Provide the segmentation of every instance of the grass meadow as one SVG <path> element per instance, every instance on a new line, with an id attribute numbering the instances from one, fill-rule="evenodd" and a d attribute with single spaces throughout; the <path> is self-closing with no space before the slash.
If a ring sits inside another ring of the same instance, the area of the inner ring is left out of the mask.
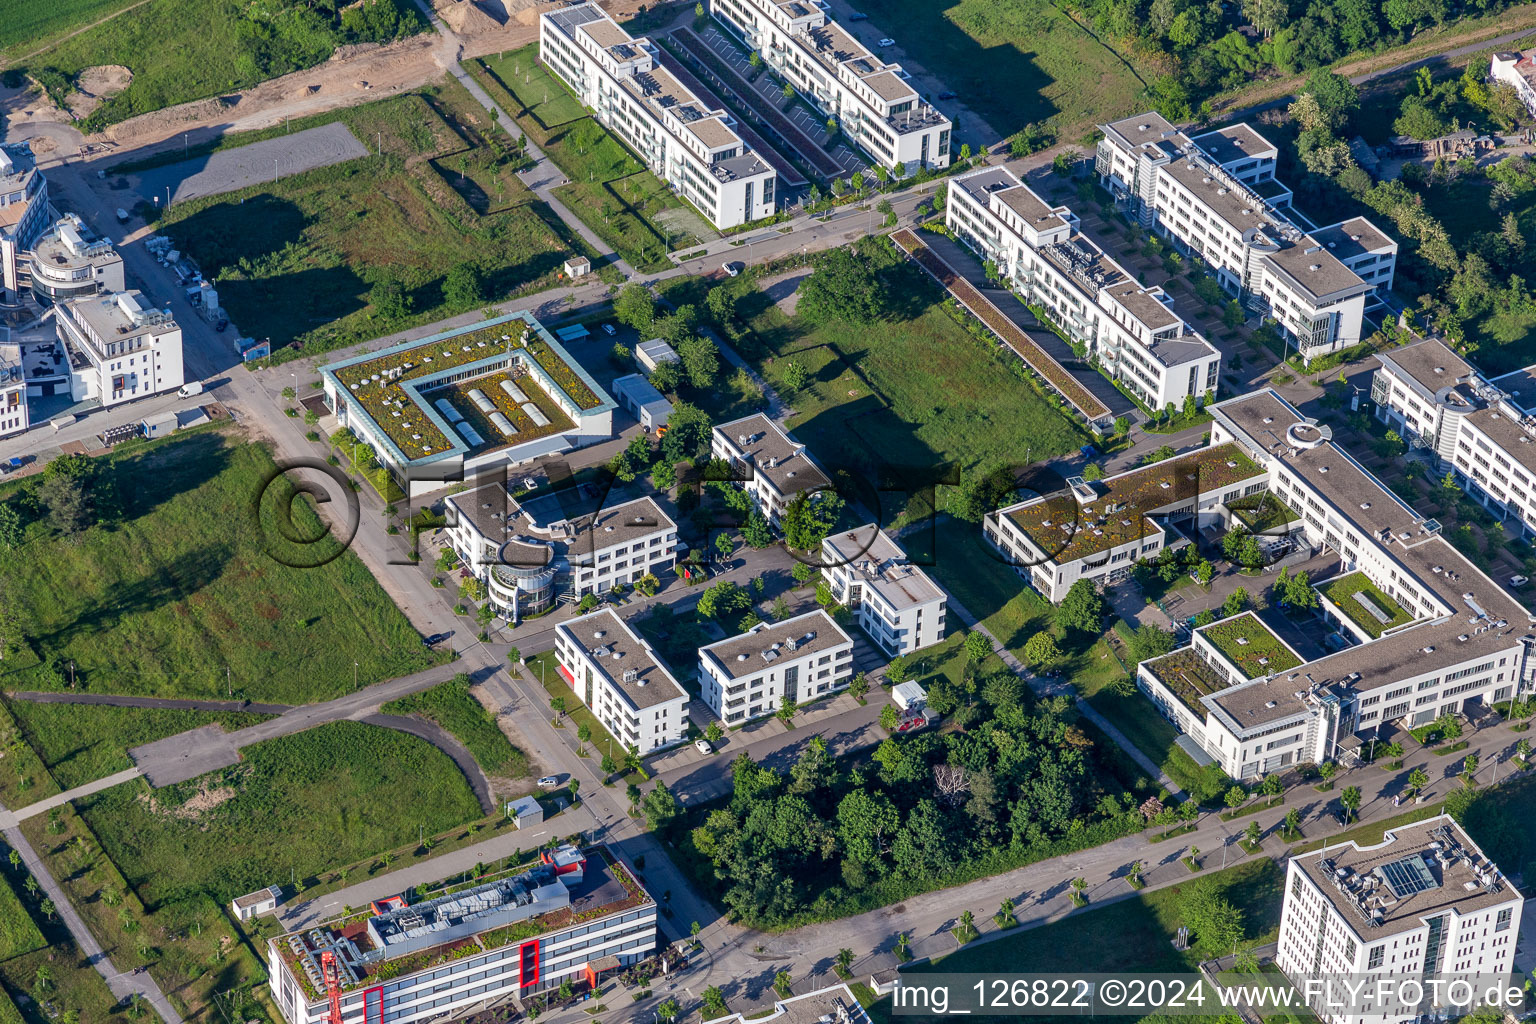
<path id="1" fill-rule="evenodd" d="M 523 159 L 459 83 L 450 82 L 338 112 L 312 122 L 342 121 L 377 154 L 221 195 L 191 200 L 161 213 L 158 225 L 218 283 L 220 300 L 245 335 L 271 338 L 276 360 L 327 351 L 554 285 L 563 262 L 573 254 L 596 255 L 515 177 Z M 479 269 L 484 293 L 475 302 L 450 301 L 442 289 L 449 270 L 464 262 Z M 385 316 L 368 302 L 373 284 L 383 278 L 399 282 L 410 300 L 405 314 Z M 272 130 L 220 139 L 220 149 L 270 136 Z"/>
<path id="2" fill-rule="evenodd" d="M 70 0 L 66 4 L 55 0 L 0 0 L 0 54 L 12 58 L 47 45 L 50 41 L 129 6 L 135 0 Z"/>
<path id="3" fill-rule="evenodd" d="M 386 703 L 381 710 L 388 714 L 414 714 L 436 722 L 461 742 L 488 775 L 507 777 L 520 777 L 528 775 L 529 767 L 527 756 L 511 744 L 492 716 L 470 691 L 468 675 L 461 675 L 426 691 Z"/>
<path id="4" fill-rule="evenodd" d="M 8 880 L 0 880 L 0 962 L 44 947 L 46 942 L 20 897 Z"/>
<path id="5" fill-rule="evenodd" d="M 571 182 L 553 190 L 556 197 L 630 264 L 646 272 L 670 268 L 665 252 L 698 243 L 700 237 L 713 232 L 694 210 L 680 199 L 613 135 L 589 116 L 575 96 L 537 61 L 537 45 L 468 62 L 464 65 L 506 109 Z"/>
<path id="6" fill-rule="evenodd" d="M 903 53 L 935 75 L 1002 136 L 1012 135 L 1028 124 L 1051 120 L 1063 141 L 1072 141 L 1096 123 L 1146 107 L 1141 97 L 1144 85 L 1130 65 L 1106 43 L 1093 35 L 1061 7 L 1042 0 L 864 0 L 858 7 L 894 35 Z"/>
<path id="7" fill-rule="evenodd" d="M 121 785 L 80 801 L 80 811 L 131 885 L 149 907 L 206 893 L 221 902 L 265 885 L 309 880 L 323 871 L 401 844 L 423 829 L 429 835 L 480 816 L 480 807 L 457 765 L 429 743 L 400 732 L 342 720 L 245 749 L 242 763 L 185 783 L 154 790 L 145 783 Z"/>
<path id="8" fill-rule="evenodd" d="M 289 545 L 281 539 L 281 528 L 319 537 L 322 525 L 307 504 L 297 501 L 292 525 L 280 519 L 284 483 L 262 488 L 276 468 L 266 448 L 207 430 L 106 455 L 100 470 L 115 488 L 120 512 L 117 523 L 93 526 L 74 539 L 61 538 L 43 520 L 28 523 L 22 545 L 0 555 L 0 570 L 25 583 L 15 597 L 28 648 L 0 668 L 0 687 L 9 690 L 63 690 L 74 685 L 95 692 L 206 698 L 243 697 L 260 702 L 303 703 L 335 697 L 353 689 L 354 660 L 360 685 L 421 670 L 436 660 L 360 560 L 328 538 L 316 545 Z M 320 561 L 316 554 L 333 558 L 312 568 L 291 567 Z"/>
<path id="9" fill-rule="evenodd" d="M 268 715 L 237 712 L 211 713 L 167 708 L 128 708 L 112 706 L 40 703 L 17 700 L 10 702 L 10 712 L 20 723 L 25 736 L 61 789 L 70 789 L 132 767 L 127 749 L 214 722 L 230 732 L 268 719 Z"/>

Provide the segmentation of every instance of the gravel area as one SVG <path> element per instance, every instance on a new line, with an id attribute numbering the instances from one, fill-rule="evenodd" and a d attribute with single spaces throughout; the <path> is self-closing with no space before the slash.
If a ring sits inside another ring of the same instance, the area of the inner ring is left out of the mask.
<path id="1" fill-rule="evenodd" d="M 149 170 L 140 177 L 138 191 L 149 201 L 159 198 L 163 202 L 169 187 L 173 203 L 232 191 L 282 177 L 364 156 L 370 152 L 342 122 L 328 124 Z"/>

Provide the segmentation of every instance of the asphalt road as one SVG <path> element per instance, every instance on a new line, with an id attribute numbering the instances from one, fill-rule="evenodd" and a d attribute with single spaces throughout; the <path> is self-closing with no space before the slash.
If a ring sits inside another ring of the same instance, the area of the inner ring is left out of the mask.
<path id="1" fill-rule="evenodd" d="M 147 170 L 139 178 L 136 191 L 144 201 L 180 203 L 196 198 L 217 195 L 314 169 L 369 155 L 370 150 L 354 136 L 348 126 L 339 121 Z"/>

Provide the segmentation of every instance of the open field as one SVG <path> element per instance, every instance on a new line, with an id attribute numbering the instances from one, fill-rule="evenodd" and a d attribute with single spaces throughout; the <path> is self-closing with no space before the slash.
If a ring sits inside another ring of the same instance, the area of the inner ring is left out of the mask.
<path id="1" fill-rule="evenodd" d="M 856 6 L 895 36 L 901 51 L 936 75 L 1001 136 L 1013 135 L 1028 124 L 1050 119 L 1070 142 L 1096 121 L 1129 114 L 1146 105 L 1139 98 L 1144 85 L 1118 53 L 1089 33 L 1060 8 L 1044 0 L 947 0 L 938 3 L 919 0 L 863 0 Z"/>
<path id="2" fill-rule="evenodd" d="M 34 50 L 67 33 L 99 19 L 108 17 L 132 4 L 135 0 L 72 0 L 68 3 L 61 3 L 56 0 L 6 0 L 0 7 L 0 50 L 8 57 Z"/>
<path id="3" fill-rule="evenodd" d="M 268 719 L 268 715 L 236 712 L 212 713 L 175 709 L 41 703 L 14 700 L 9 707 L 20 723 L 27 741 L 38 753 L 61 789 L 69 789 L 132 767 L 126 751 L 133 747 L 215 722 L 229 732 Z"/>
<path id="4" fill-rule="evenodd" d="M 314 6 L 281 5 L 272 13 L 232 0 L 204 0 L 190 7 L 181 0 L 150 0 L 119 16 L 62 40 L 27 61 L 27 70 L 61 100 L 78 74 L 88 68 L 106 65 L 127 66 L 134 78 L 125 90 L 107 99 L 85 122 L 92 131 L 141 113 L 245 88 L 264 80 L 324 62 L 343 43 L 387 40 L 424 30 L 425 20 L 408 0 L 386 0 L 346 18 Z M 21 53 L 33 47 L 20 45 L 21 40 L 58 36 L 128 5 L 119 0 L 60 1 L 16 0 L 5 5 L 0 41 L 9 39 Z M 11 23 L 9 8 L 20 8 L 21 24 Z"/>
<path id="5" fill-rule="evenodd" d="M 154 790 L 144 783 L 116 787 L 80 802 L 82 814 L 131 885 L 150 906 L 205 893 L 222 902 L 273 882 L 301 879 L 407 841 L 413 828 L 429 834 L 481 816 L 479 806 L 457 766 L 445 755 L 423 740 L 389 730 L 344 720 L 247 748 L 240 764 L 186 783 Z"/>
<path id="6" fill-rule="evenodd" d="M 0 879 L 0 962 L 44 947 L 45 940 L 14 888 L 6 879 Z"/>
<path id="7" fill-rule="evenodd" d="M 485 113 L 456 82 L 336 112 L 329 120 L 344 122 L 374 155 L 213 197 L 177 204 L 161 214 L 158 225 L 217 282 L 221 301 L 243 334 L 271 338 L 278 360 L 333 349 L 476 308 L 484 302 L 551 287 L 564 260 L 575 253 L 594 255 L 544 204 L 535 202 L 514 173 L 524 162 L 505 133 L 491 126 Z M 461 263 L 477 268 L 483 282 L 480 296 L 469 302 L 444 295 L 448 272 Z M 371 304 L 373 286 L 382 280 L 398 283 L 408 300 L 403 310 L 380 310 Z"/>
<path id="8" fill-rule="evenodd" d="M 571 182 L 555 189 L 555 195 L 594 232 L 614 246 L 615 251 L 638 269 L 651 271 L 670 268 L 665 252 L 698 243 L 700 237 L 714 235 L 708 224 L 608 131 L 591 118 L 567 88 L 537 62 L 537 45 L 467 63 L 466 67 L 510 113 Z"/>
<path id="9" fill-rule="evenodd" d="M 387 714 L 415 714 L 433 721 L 449 732 L 465 746 L 486 773 L 492 775 L 518 777 L 528 775 L 529 767 L 526 755 L 513 746 L 498 726 L 495 719 L 471 693 L 468 675 L 460 675 L 452 680 L 417 694 L 389 702 L 380 709 Z"/>
<path id="10" fill-rule="evenodd" d="M 63 690 L 74 685 L 95 691 L 170 697 L 225 698 L 227 694 L 263 702 L 302 703 L 335 697 L 353 688 L 353 661 L 361 685 L 419 670 L 435 663 L 415 632 L 355 554 L 329 549 L 334 558 L 315 568 L 296 568 L 319 551 L 284 545 L 279 528 L 320 537 L 321 523 L 306 503 L 297 500 L 292 524 L 278 519 L 285 483 L 262 487 L 275 468 L 266 448 L 210 430 L 131 448 L 95 462 L 116 493 L 120 514 L 115 525 L 90 527 L 73 541 L 55 534 L 44 520 L 28 522 L 21 546 L 0 554 L 0 568 L 26 584 L 15 596 L 28 647 L 23 658 L 5 660 L 0 682 L 8 690 Z"/>

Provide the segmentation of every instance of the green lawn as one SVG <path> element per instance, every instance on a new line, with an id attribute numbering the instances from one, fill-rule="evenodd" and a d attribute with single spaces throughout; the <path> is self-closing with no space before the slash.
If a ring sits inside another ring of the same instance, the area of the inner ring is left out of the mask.
<path id="1" fill-rule="evenodd" d="M 7 659 L 0 671 L 0 687 L 9 690 L 65 690 L 73 673 L 76 685 L 92 691 L 173 697 L 225 698 L 228 693 L 260 702 L 305 703 L 352 691 L 354 668 L 360 685 L 424 669 L 436 660 L 361 561 L 328 538 L 313 545 L 290 545 L 279 531 L 285 528 L 320 537 L 318 516 L 301 500 L 291 525 L 280 518 L 284 483 L 262 490 L 275 468 L 267 449 L 212 431 L 202 431 L 109 455 L 97 463 L 118 494 L 122 522 L 110 527 L 93 526 L 74 541 L 57 536 L 44 521 L 29 522 L 22 545 L 0 555 L 0 570 L 25 584 L 15 596 L 31 659 Z M 262 497 L 260 520 L 251 513 L 258 495 Z"/>
<path id="2" fill-rule="evenodd" d="M 18 894 L 7 880 L 0 878 L 0 962 L 41 948 L 46 944 L 44 938 Z"/>
<path id="3" fill-rule="evenodd" d="M 573 254 L 596 255 L 542 203 L 534 202 L 513 173 L 523 159 L 513 152 L 511 137 L 490 125 L 487 113 L 454 81 L 342 111 L 314 122 L 341 121 L 373 152 L 382 143 L 384 156 L 365 157 L 222 195 L 183 202 L 162 213 L 157 224 L 217 282 L 221 301 L 243 334 L 271 338 L 277 360 L 323 352 L 554 285 L 563 262 Z M 480 300 L 452 302 L 443 292 L 448 271 L 461 262 L 477 267 L 484 281 Z M 386 316 L 370 304 L 371 286 L 383 277 L 398 282 L 409 296 L 409 310 Z M 226 149 L 245 138 L 235 135 L 216 144 Z"/>
<path id="4" fill-rule="evenodd" d="M 1064 132 L 1063 141 L 1073 141 L 1093 124 L 1144 109 L 1143 84 L 1123 59 L 1106 44 L 1093 37 L 1060 8 L 1044 0 L 867 0 L 858 7 L 895 36 L 902 51 L 944 81 L 944 85 L 1002 135 L 1011 135 L 1030 123 L 1051 119 Z"/>
<path id="5" fill-rule="evenodd" d="M 389 28 L 357 34 L 343 29 L 332 13 L 318 14 L 315 7 L 277 6 L 277 14 L 233 0 L 202 0 L 190 6 L 183 0 L 153 0 L 52 46 L 27 62 L 27 69 L 57 92 L 83 69 L 101 65 L 123 65 L 134 73 L 129 87 L 106 102 L 86 124 L 93 129 L 176 104 L 247 88 L 263 80 L 324 62 L 340 44 L 367 38 L 390 38 Z M 120 0 L 9 0 L 0 11 L 0 42 L 55 36 L 127 5 Z M 406 0 L 384 0 L 381 11 L 393 10 L 400 18 L 392 28 L 406 35 L 426 28 L 425 19 Z M 12 8 L 17 10 L 19 21 L 12 21 Z"/>
<path id="6" fill-rule="evenodd" d="M 5 0 L 0 6 L 0 49 L 18 55 L 41 47 L 51 40 L 91 22 L 104 18 L 131 4 L 134 0 L 71 0 L 67 4 L 55 0 Z"/>
<path id="7" fill-rule="evenodd" d="M 935 576 L 939 583 L 1008 649 L 1020 657 L 1024 643 L 1036 633 L 1053 625 L 1053 610 L 1049 603 L 1025 585 L 1023 579 L 1000 560 L 998 553 L 985 542 L 980 526 L 942 515 L 930 533 L 927 529 L 914 530 L 901 538 L 910 558 Z M 961 620 L 954 616 L 957 629 Z"/>
<path id="8" fill-rule="evenodd" d="M 1231 951 L 1206 949 L 1195 935 L 1191 949 L 1181 954 L 1170 943 L 1179 925 L 1185 923 L 1179 906 L 1184 884 L 1145 892 L 1103 907 L 1074 912 L 1062 920 L 1039 927 L 1015 930 L 1010 936 L 959 950 L 937 961 L 913 968 L 909 973 L 995 973 L 1028 970 L 1034 972 L 1183 972 L 1195 969 L 1203 957 Z M 1266 857 L 1202 876 L 1202 881 L 1215 884 L 1223 896 L 1244 913 L 1245 941 L 1259 945 L 1274 938 L 1278 929 L 1284 870 Z M 971 907 L 978 917 L 994 913 L 995 907 Z"/>
<path id="9" fill-rule="evenodd" d="M 417 694 L 386 703 L 381 709 L 388 714 L 415 714 L 434 721 L 456 737 L 471 753 L 484 771 L 491 775 L 518 777 L 527 776 L 529 767 L 526 755 L 511 744 L 492 716 L 470 691 L 468 675 L 460 675 L 452 680 Z"/>
<path id="10" fill-rule="evenodd" d="M 701 237 L 714 237 L 711 227 L 615 137 L 591 118 L 568 88 L 536 61 L 537 44 L 501 56 L 491 55 L 464 65 L 489 90 L 571 182 L 554 190 L 556 197 L 628 262 L 642 270 L 654 271 L 671 267 L 665 252 L 697 244 Z"/>
<path id="11" fill-rule="evenodd" d="M 39 753 L 51 774 L 63 789 L 72 788 L 132 767 L 126 751 L 132 747 L 216 722 L 229 732 L 270 718 L 266 715 L 234 712 L 213 714 L 188 710 L 59 704 L 14 701 L 9 704 L 13 715 L 20 723 L 29 744 Z"/>
<path id="12" fill-rule="evenodd" d="M 383 728 L 342 720 L 245 749 L 240 764 L 182 784 L 154 790 L 145 783 L 115 787 L 80 802 L 81 812 L 124 875 L 150 906 L 204 892 L 222 902 L 271 883 L 306 878 L 406 841 L 423 829 L 429 835 L 480 816 L 480 807 L 459 769 L 447 756 L 423 740 Z"/>
<path id="13" fill-rule="evenodd" d="M 1208 803 L 1223 791 L 1224 775 L 1216 765 L 1201 768 L 1176 742 L 1179 733 L 1175 727 L 1163 717 L 1139 691 L 1123 693 L 1116 687 L 1106 687 L 1088 697 L 1089 704 L 1113 724 L 1133 745 L 1158 766 L 1171 780 L 1203 802 Z"/>

